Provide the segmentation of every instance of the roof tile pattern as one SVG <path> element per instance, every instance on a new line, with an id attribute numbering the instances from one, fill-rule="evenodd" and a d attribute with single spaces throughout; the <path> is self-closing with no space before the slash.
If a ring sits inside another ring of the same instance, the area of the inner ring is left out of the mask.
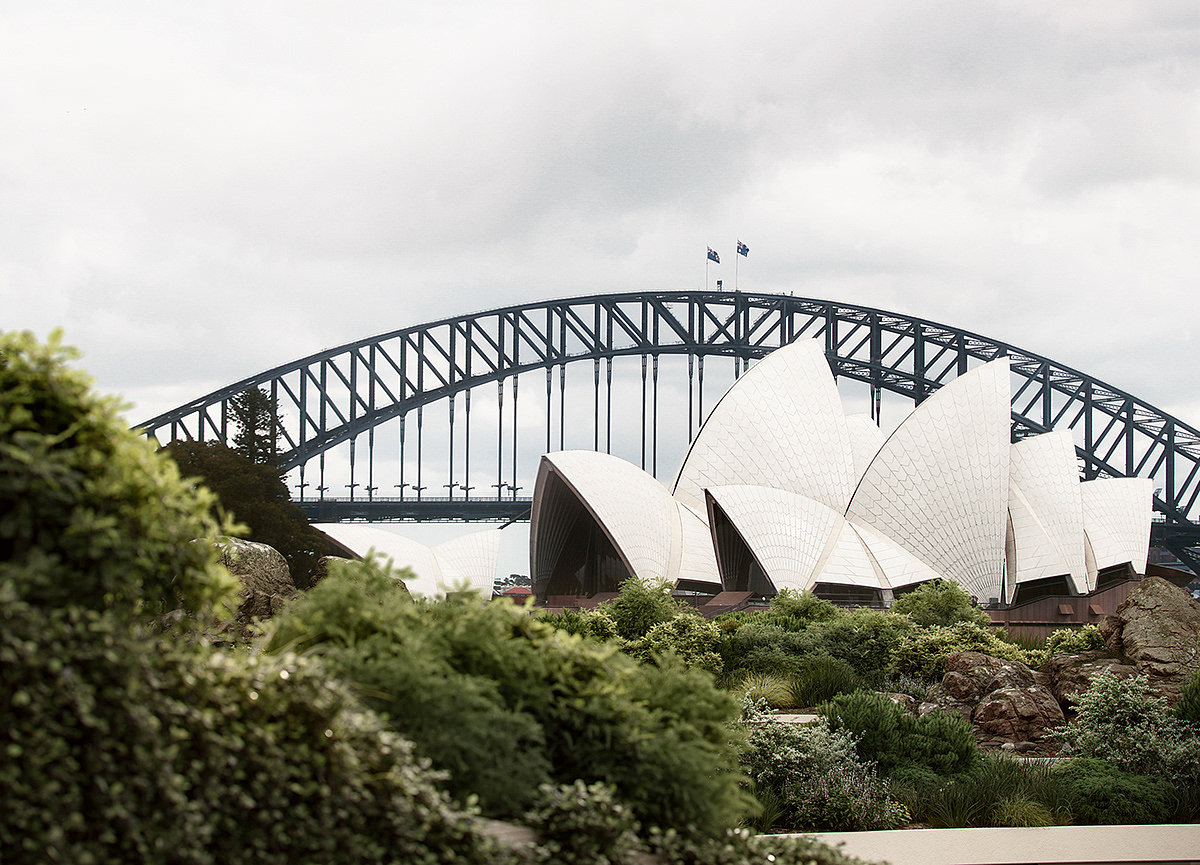
<path id="1" fill-rule="evenodd" d="M 1153 480 L 1140 478 L 1113 478 L 1088 481 L 1080 484 L 1083 506 L 1085 532 L 1098 569 L 1129 562 L 1138 573 L 1144 573 L 1148 550 L 1153 497 Z"/>
<path id="2" fill-rule="evenodd" d="M 682 530 L 676 502 L 658 480 L 632 463 L 614 456 L 590 451 L 562 451 L 543 456 L 543 464 L 561 478 L 591 513 L 611 541 L 633 576 L 650 581 L 675 580 L 680 568 L 682 541 Z M 545 520 L 547 503 L 543 503 L 537 517 Z M 531 538 L 535 537 L 538 527 L 531 524 Z"/>
<path id="3" fill-rule="evenodd" d="M 1073 438 L 1068 431 L 1054 431 L 1026 439 L 1011 446 L 1010 467 L 1009 507 L 1014 535 L 1014 559 L 1009 566 L 1016 583 L 1020 583 L 1065 574 L 1069 575 L 1076 591 L 1082 593 L 1088 591 L 1088 575 L 1085 560 L 1082 494 Z"/>
<path id="4" fill-rule="evenodd" d="M 958 580 L 970 594 L 983 598 L 999 596 L 1003 582 L 1009 470 L 1010 392 L 1008 362 L 1006 358 L 987 363 L 962 375 L 932 394 L 892 433 L 866 471 L 847 509 L 847 516 L 891 538 L 938 573 Z"/>
<path id="5" fill-rule="evenodd" d="M 674 496 L 697 512 L 705 511 L 704 489 L 734 484 L 768 486 L 800 493 L 843 511 L 856 478 L 844 412 L 820 341 L 804 338 L 771 352 L 741 377 L 719 402 L 699 432 L 681 466 L 674 485 Z"/>
<path id="6" fill-rule="evenodd" d="M 868 415 L 852 414 L 846 418 L 856 479 L 861 477 L 888 437 Z"/>

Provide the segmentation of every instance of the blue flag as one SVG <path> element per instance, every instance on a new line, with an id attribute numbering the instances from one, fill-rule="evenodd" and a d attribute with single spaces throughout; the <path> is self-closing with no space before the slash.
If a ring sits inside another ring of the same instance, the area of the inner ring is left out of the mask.
<path id="1" fill-rule="evenodd" d="M 718 253 L 710 247 L 709 247 L 707 251 L 707 258 L 712 261 L 716 263 L 720 264 L 720 259 Z"/>
<path id="2" fill-rule="evenodd" d="M 745 257 L 748 257 L 749 247 L 745 244 L 739 240 L 737 242 L 737 253 Z"/>

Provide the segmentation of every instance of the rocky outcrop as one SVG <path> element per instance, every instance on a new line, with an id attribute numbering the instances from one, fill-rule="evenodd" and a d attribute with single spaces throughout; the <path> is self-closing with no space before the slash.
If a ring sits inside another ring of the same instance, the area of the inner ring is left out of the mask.
<path id="1" fill-rule="evenodd" d="M 1096 678 L 1107 672 L 1125 679 L 1138 673 L 1137 668 L 1104 651 L 1092 651 L 1076 654 L 1064 654 L 1051 656 L 1041 669 L 1038 675 L 1068 714 L 1076 698 L 1088 690 Z"/>
<path id="2" fill-rule="evenodd" d="M 234 538 L 222 538 L 218 545 L 221 552 L 221 562 L 241 583 L 240 595 L 242 600 L 237 613 L 237 622 L 247 623 L 256 618 L 266 618 L 280 611 L 285 603 L 297 594 L 286 560 L 278 551 L 267 545 Z"/>
<path id="3" fill-rule="evenodd" d="M 1200 668 L 1200 605 L 1186 591 L 1159 577 L 1146 577 L 1112 615 L 1105 618 L 1098 627 L 1111 651 L 1127 658 L 1142 673 L 1148 674 L 1155 689 L 1170 696 L 1177 696 L 1179 687 L 1195 671 Z"/>
<path id="4" fill-rule="evenodd" d="M 963 652 L 947 656 L 943 681 L 931 689 L 928 699 L 917 709 L 921 715 L 938 710 L 958 713 L 971 723 L 979 740 L 984 743 L 999 746 L 1008 743 L 1021 743 L 1021 751 L 1038 749 L 1048 730 L 1066 723 L 1061 707 L 1049 689 L 1037 681 L 1034 673 L 1025 665 L 975 652 Z"/>

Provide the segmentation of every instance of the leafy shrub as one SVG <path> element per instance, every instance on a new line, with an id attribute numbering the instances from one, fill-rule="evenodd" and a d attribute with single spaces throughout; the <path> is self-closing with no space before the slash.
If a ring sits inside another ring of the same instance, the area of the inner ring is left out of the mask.
<path id="1" fill-rule="evenodd" d="M 1176 714 L 1179 719 L 1200 727 L 1200 670 L 1196 670 L 1181 688 L 1180 700 L 1176 707 Z"/>
<path id="2" fill-rule="evenodd" d="M 1168 816 L 1172 789 L 1171 784 L 1164 779 L 1125 772 L 1102 760 L 1081 757 L 1056 766 L 1053 773 L 1066 790 L 1075 822 L 1083 824 L 1143 824 L 1160 822 Z"/>
<path id="3" fill-rule="evenodd" d="M 655 625 L 669 621 L 684 612 L 685 608 L 672 596 L 673 586 L 666 581 L 652 582 L 631 578 L 622 583 L 617 597 L 600 607 L 610 617 L 615 625 L 616 635 L 627 640 L 634 640 L 646 636 Z"/>
<path id="4" fill-rule="evenodd" d="M 861 679 L 872 685 L 879 683 L 889 669 L 895 649 L 905 635 L 915 629 L 907 618 L 876 610 L 861 608 L 846 613 L 834 619 L 815 623 L 799 635 L 806 655 L 825 655 L 846 661 Z"/>
<path id="5" fill-rule="evenodd" d="M 131 431 L 119 414 L 120 402 L 90 393 L 90 378 L 66 365 L 77 353 L 61 345 L 58 333 L 43 347 L 28 333 L 0 333 L 0 520 L 0 581 L 15 597 L 43 607 L 78 606 L 124 614 L 156 614 L 184 606 L 197 612 L 229 598 L 237 583 L 220 564 L 212 542 L 227 529 L 207 514 L 211 496 L 185 485 L 173 463 L 159 456 L 154 446 Z"/>
<path id="6" fill-rule="evenodd" d="M 780 626 L 787 630 L 799 631 L 816 622 L 829 621 L 844 615 L 844 612 L 830 602 L 820 598 L 810 591 L 799 591 L 785 588 L 770 600 L 768 609 L 760 615 L 764 622 Z"/>
<path id="7" fill-rule="evenodd" d="M 936 712 L 920 717 L 909 714 L 880 693 L 860 691 L 838 696 L 818 708 L 819 713 L 827 718 L 831 729 L 848 731 L 856 737 L 858 753 L 863 760 L 877 763 L 881 773 L 887 775 L 897 768 L 905 766 L 922 767 L 943 776 L 964 771 L 970 767 L 977 757 L 978 750 L 973 733 L 968 723 L 960 715 Z"/>
<path id="8" fill-rule="evenodd" d="M 890 796 L 887 783 L 877 777 L 872 767 L 860 762 L 852 736 L 845 732 L 834 732 L 824 723 L 803 726 L 769 722 L 754 725 L 749 734 L 749 746 L 742 761 L 753 782 L 756 796 L 768 803 L 757 825 L 770 831 L 828 831 L 895 828 L 907 822 L 908 814 L 902 805 Z"/>
<path id="9" fill-rule="evenodd" d="M 647 662 L 653 662 L 656 657 L 670 653 L 686 665 L 718 673 L 722 667 L 722 658 L 716 651 L 720 638 L 718 628 L 695 613 L 685 612 L 667 621 L 661 622 L 651 627 L 644 637 L 630 642 L 623 648 L 631 655 Z"/>
<path id="10" fill-rule="evenodd" d="M 1071 628 L 1059 629 L 1051 633 L 1045 643 L 1045 653 L 1047 657 L 1057 654 L 1076 654 L 1084 652 L 1105 649 L 1106 645 L 1097 625 L 1088 623 L 1077 629 Z"/>
<path id="11" fill-rule="evenodd" d="M 913 629 L 901 635 L 894 649 L 891 672 L 916 676 L 929 681 L 940 680 L 944 673 L 945 658 L 957 652 L 974 651 L 1002 659 L 1036 666 L 1039 659 L 1030 656 L 1028 652 L 1000 638 L 992 631 L 971 622 L 960 622 L 949 627 L 935 626 Z"/>
<path id="12" fill-rule="evenodd" d="M 1106 672 L 1093 681 L 1091 688 L 1076 699 L 1076 715 L 1073 721 L 1052 734 L 1062 742 L 1064 753 L 1080 757 L 1101 759 L 1127 773 L 1160 775 L 1181 783 L 1200 784 L 1200 736 L 1194 728 L 1177 718 L 1163 698 L 1154 695 L 1145 676 L 1123 679 Z"/>
<path id="13" fill-rule="evenodd" d="M 537 857 L 538 861 L 578 865 L 606 865 L 630 861 L 632 854 L 639 848 L 638 825 L 629 810 L 619 802 L 612 789 L 600 782 L 589 785 L 577 779 L 573 784 L 556 786 L 543 784 L 539 803 L 524 821 L 538 832 L 540 841 Z"/>
<path id="14" fill-rule="evenodd" d="M 917 626 L 950 626 L 960 622 L 974 623 L 984 628 L 991 627 L 991 621 L 987 614 L 973 603 L 969 595 L 958 583 L 951 580 L 935 579 L 897 597 L 891 609 L 893 613 L 908 616 Z"/>
<path id="15" fill-rule="evenodd" d="M 792 690 L 794 703 L 799 706 L 815 706 L 843 693 L 850 693 L 861 688 L 861 683 L 853 668 L 846 661 L 822 655 L 818 655 L 803 659 L 792 679 Z"/>
<path id="16" fill-rule="evenodd" d="M 128 624 L 111 615 L 83 609 L 45 610 L 8 598 L 0 615 L 0 689 L 11 698 L 0 704 L 0 786 L 5 792 L 5 807 L 0 810 L 0 844 L 6 862 L 234 862 L 289 863 L 301 861 L 478 863 L 486 860 L 487 845 L 470 830 L 413 755 L 411 745 L 385 730 L 317 669 L 297 658 L 259 659 L 203 651 L 132 634 Z"/>
<path id="17" fill-rule="evenodd" d="M 755 836 L 747 829 L 730 830 L 715 838 L 690 836 L 671 830 L 651 831 L 649 849 L 663 862 L 672 865 L 746 865 L 765 862 L 773 865 L 867 865 L 863 861 L 808 836 Z"/>
<path id="18" fill-rule="evenodd" d="M 716 689 L 708 672 L 687 668 L 671 655 L 660 658 L 657 666 L 640 664 L 610 644 L 602 644 L 560 631 L 505 602 L 486 605 L 470 599 L 414 604 L 403 598 L 389 572 L 366 566 L 342 566 L 276 619 L 267 651 L 304 650 L 320 656 L 332 672 L 359 686 L 370 705 L 386 713 L 399 732 L 412 736 L 425 754 L 453 773 L 448 747 L 458 740 L 478 764 L 452 781 L 458 793 L 475 792 L 491 813 L 516 812 L 529 801 L 528 776 L 545 772 L 552 783 L 607 782 L 644 825 L 693 825 L 709 832 L 733 824 L 751 803 L 739 787 L 734 733 L 727 723 L 738 711 L 732 696 Z M 441 707 L 440 730 L 433 730 L 423 714 L 428 706 Z M 476 702 L 490 706 L 484 722 L 472 718 Z M 455 705 L 469 682 L 472 706 Z M 521 746 L 491 747 L 507 737 Z"/>

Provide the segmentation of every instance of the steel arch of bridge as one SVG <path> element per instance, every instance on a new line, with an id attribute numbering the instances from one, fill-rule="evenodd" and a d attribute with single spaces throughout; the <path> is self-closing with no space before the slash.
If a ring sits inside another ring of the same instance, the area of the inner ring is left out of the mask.
<path id="1" fill-rule="evenodd" d="M 249 387 L 263 387 L 275 398 L 286 421 L 282 433 L 284 468 L 301 470 L 330 449 L 349 441 L 352 482 L 357 439 L 384 423 L 440 400 L 450 399 L 451 437 L 453 441 L 453 398 L 473 389 L 545 369 L 548 399 L 556 367 L 565 381 L 566 365 L 592 361 L 597 393 L 604 361 L 610 385 L 613 358 L 641 356 L 644 404 L 649 360 L 657 399 L 658 359 L 666 355 L 687 355 L 690 399 L 693 374 L 698 370 L 703 394 L 704 357 L 735 357 L 735 368 L 799 337 L 822 338 L 835 376 L 867 383 L 874 416 L 884 390 L 918 402 L 973 365 L 1007 355 L 1014 375 L 1012 410 L 1014 440 L 1065 425 L 1074 430 L 1084 478 L 1137 475 L 1156 479 L 1155 509 L 1164 516 L 1158 531 L 1176 551 L 1200 541 L 1197 501 L 1200 496 L 1200 431 L 1125 392 L 1044 357 L 968 331 L 883 310 L 811 298 L 732 292 L 685 291 L 606 294 L 516 305 L 408 327 L 323 351 L 234 383 L 144 422 L 140 428 L 158 439 L 232 440 L 229 400 Z"/>

